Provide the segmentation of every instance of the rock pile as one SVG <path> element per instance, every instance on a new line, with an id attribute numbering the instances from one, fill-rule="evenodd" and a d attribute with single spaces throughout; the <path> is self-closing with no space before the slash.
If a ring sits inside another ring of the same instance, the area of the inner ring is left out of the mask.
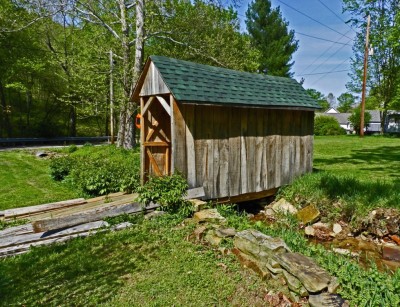
<path id="1" fill-rule="evenodd" d="M 290 291 L 293 300 L 299 301 L 301 297 L 308 297 L 310 306 L 346 306 L 348 303 L 341 298 L 336 292 L 339 285 L 334 277 L 331 277 L 325 270 L 321 268 L 310 258 L 298 253 L 292 253 L 283 240 L 279 238 L 273 238 L 255 230 L 246 230 L 236 233 L 234 239 L 234 252 L 246 266 L 252 269 L 264 278 L 284 279 L 284 280 Z"/>

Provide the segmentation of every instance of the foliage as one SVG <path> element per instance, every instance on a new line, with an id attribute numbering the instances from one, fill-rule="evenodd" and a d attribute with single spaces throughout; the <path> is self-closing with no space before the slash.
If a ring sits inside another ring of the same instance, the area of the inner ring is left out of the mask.
<path id="1" fill-rule="evenodd" d="M 188 187 L 186 180 L 179 174 L 174 174 L 170 176 L 152 177 L 142 186 L 136 189 L 140 196 L 136 199 L 140 202 L 147 204 L 151 202 L 160 204 L 163 210 L 167 210 L 169 212 L 179 212 L 186 216 L 190 215 L 192 206 L 190 202 L 184 200 L 183 197 L 185 194 Z"/>
<path id="2" fill-rule="evenodd" d="M 182 223 L 182 219 L 172 215 L 166 215 L 149 221 L 137 221 L 131 228 L 117 232 L 106 231 L 83 239 L 75 239 L 65 244 L 46 247 L 35 248 L 27 254 L 0 260 L 0 296 L 2 305 L 66 305 L 80 305 L 135 306 L 139 302 L 144 306 L 172 306 L 211 305 L 262 306 L 266 287 L 270 290 L 278 291 L 279 287 L 268 284 L 246 270 L 242 269 L 240 264 L 233 255 L 221 257 L 220 253 L 206 246 L 194 244 L 186 239 L 194 229 L 192 224 L 185 227 L 175 227 Z"/>
<path id="3" fill-rule="evenodd" d="M 298 48 L 298 41 L 295 40 L 294 31 L 288 29 L 289 24 L 282 16 L 279 7 L 272 9 L 270 0 L 255 0 L 249 4 L 246 14 L 246 25 L 253 46 L 260 51 L 261 56 L 259 61 L 258 72 L 267 74 L 286 77 L 291 76 L 290 69 L 294 62 L 290 62 L 293 54 Z"/>
<path id="4" fill-rule="evenodd" d="M 340 285 L 338 292 L 344 299 L 349 299 L 351 306 L 397 306 L 400 302 L 399 289 L 400 291 L 400 270 L 398 270 L 392 275 L 388 273 L 378 271 L 377 266 L 372 266 L 368 269 L 364 269 L 356 262 L 345 256 L 337 254 L 331 251 L 327 251 L 322 245 L 310 243 L 299 230 L 299 227 L 296 221 L 288 215 L 287 219 L 282 219 L 273 224 L 265 224 L 260 221 L 255 222 L 249 222 L 245 215 L 232 211 L 223 210 L 227 219 L 228 226 L 233 227 L 239 230 L 252 228 L 262 232 L 270 236 L 282 238 L 293 252 L 297 252 L 313 258 L 319 265 L 325 269 L 332 275 L 337 277 Z"/>
<path id="5" fill-rule="evenodd" d="M 352 125 L 357 134 L 359 134 L 361 125 L 361 108 L 359 107 L 355 109 L 354 109 L 352 113 L 349 117 L 348 119 L 349 121 Z M 371 115 L 369 112 L 365 111 L 364 114 L 364 127 L 368 130 L 367 128 L 371 120 Z"/>
<path id="6" fill-rule="evenodd" d="M 374 208 L 383 207 L 400 209 L 400 184 L 397 179 L 400 169 L 397 162 L 400 158 L 400 154 L 398 140 L 377 136 L 368 136 L 361 139 L 357 136 L 338 136 L 336 137 L 316 137 L 314 145 L 314 173 L 303 176 L 294 181 L 291 185 L 281 189 L 279 194 L 289 200 L 304 204 L 315 203 L 321 210 L 324 219 L 330 221 L 342 218 L 348 221 L 353 221 L 364 216 Z"/>
<path id="7" fill-rule="evenodd" d="M 310 96 L 317 101 L 317 102 L 321 108 L 321 110 L 319 111 L 323 112 L 327 110 L 331 107 L 329 103 L 325 97 L 322 93 L 314 89 L 313 89 L 309 88 L 311 89 L 306 89 L 306 91 L 308 94 Z"/>
<path id="8" fill-rule="evenodd" d="M 363 0 L 343 0 L 343 9 L 352 15 L 351 22 L 354 28 L 357 28 L 357 33 L 353 48 L 354 54 L 352 61 L 352 81 L 346 86 L 353 92 L 360 94 L 361 90 L 365 44 L 366 16 L 368 13 L 371 17 L 371 23 L 369 40 L 371 49 L 373 47 L 374 54 L 368 57 L 368 78 L 367 83 L 369 95 L 375 97 L 379 107 L 384 111 L 396 106 L 396 102 L 399 94 L 398 87 L 400 76 L 400 52 L 399 43 L 400 33 L 399 28 L 400 16 L 399 0 L 393 0 L 367 1 Z"/>
<path id="9" fill-rule="evenodd" d="M 338 98 L 339 103 L 337 109 L 337 110 L 342 113 L 347 113 L 351 111 L 355 103 L 355 99 L 356 99 L 354 95 L 350 93 L 342 93 Z"/>
<path id="10" fill-rule="evenodd" d="M 111 146 L 93 147 L 95 146 L 85 146 L 65 156 L 53 158 L 50 165 L 50 170 L 52 178 L 59 181 L 63 180 L 69 183 L 75 188 L 79 190 L 81 194 L 93 196 L 100 195 L 104 195 L 113 192 L 124 191 L 131 192 L 136 190 L 139 185 L 139 157 L 138 153 L 133 152 Z"/>
<path id="11" fill-rule="evenodd" d="M 22 151 L 0 151 L 0 211 L 13 208 L 36 205 L 70 199 L 78 197 L 78 193 L 64 184 L 53 181 L 49 175 L 49 168 L 50 160 L 42 158 L 36 158 L 34 152 Z"/>
<path id="12" fill-rule="evenodd" d="M 314 122 L 314 134 L 318 136 L 327 135 L 341 135 L 346 134 L 346 130 L 342 128 L 336 118 L 335 118 L 331 116 L 320 115 L 315 117 Z"/>

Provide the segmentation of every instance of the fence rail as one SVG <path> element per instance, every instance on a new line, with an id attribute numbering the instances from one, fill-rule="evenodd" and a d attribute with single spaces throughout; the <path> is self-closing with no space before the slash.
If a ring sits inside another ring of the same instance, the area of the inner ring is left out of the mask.
<path id="1" fill-rule="evenodd" d="M 104 143 L 110 141 L 110 136 L 101 136 L 99 137 L 65 137 L 43 138 L 0 138 L 0 147 L 11 147 L 31 145 L 60 145 L 79 144 L 83 144 L 88 142 L 91 143 Z"/>

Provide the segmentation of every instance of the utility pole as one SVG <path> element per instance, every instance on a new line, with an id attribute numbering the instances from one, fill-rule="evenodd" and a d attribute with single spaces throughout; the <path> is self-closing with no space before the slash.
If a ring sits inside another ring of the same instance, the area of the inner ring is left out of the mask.
<path id="1" fill-rule="evenodd" d="M 364 65 L 363 76 L 362 97 L 361 104 L 360 125 L 360 137 L 364 137 L 364 123 L 365 105 L 366 91 L 367 71 L 368 62 L 369 50 L 369 38 L 370 20 L 370 16 L 368 13 L 367 19 L 366 40 L 365 44 Z"/>
<path id="2" fill-rule="evenodd" d="M 111 140 L 110 138 L 111 144 L 114 144 L 114 98 L 113 79 L 113 71 L 114 67 L 113 58 L 113 52 L 111 49 L 109 53 L 110 74 L 110 90 L 109 88 L 110 94 L 110 128 Z"/>

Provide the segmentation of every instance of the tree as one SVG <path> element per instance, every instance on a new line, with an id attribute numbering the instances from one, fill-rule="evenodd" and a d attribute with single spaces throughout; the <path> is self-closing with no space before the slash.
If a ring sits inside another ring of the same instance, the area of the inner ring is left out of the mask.
<path id="1" fill-rule="evenodd" d="M 353 94 L 346 92 L 348 93 L 342 93 L 338 98 L 339 103 L 337 109 L 339 112 L 344 113 L 350 112 L 354 106 L 355 102 L 355 97 Z"/>
<path id="2" fill-rule="evenodd" d="M 248 10 L 246 12 L 246 21 L 247 30 L 250 36 L 253 46 L 260 51 L 261 55 L 258 70 L 263 73 L 271 75 L 282 76 L 286 77 L 291 76 L 290 70 L 293 64 L 291 61 L 293 53 L 298 49 L 298 41 L 295 40 L 294 34 L 294 30 L 288 30 L 288 23 L 282 17 L 279 7 L 272 9 L 270 0 L 255 0 L 249 4 Z"/>
<path id="3" fill-rule="evenodd" d="M 360 130 L 361 122 L 361 111 L 360 107 L 355 108 L 351 114 L 348 119 L 349 121 L 352 125 L 357 134 L 359 134 Z M 364 126 L 367 128 L 371 120 L 371 115 L 369 112 L 365 112 L 364 117 Z"/>
<path id="4" fill-rule="evenodd" d="M 374 1 L 356 0 L 343 0 L 343 6 L 344 10 L 352 14 L 351 24 L 360 30 L 357 33 L 353 48 L 354 52 L 352 60 L 352 81 L 347 84 L 347 88 L 354 93 L 360 93 L 361 89 L 363 70 L 363 62 L 365 46 L 366 16 L 368 13 L 371 17 L 370 38 L 369 36 L 370 45 L 373 49 L 373 56 L 369 56 L 367 87 L 369 91 L 369 96 L 375 96 L 378 102 L 382 120 L 381 127 L 383 132 L 384 122 L 387 111 L 396 100 L 400 93 L 398 86 L 400 79 L 400 50 L 399 46 L 400 34 L 400 19 L 399 15 L 400 7 L 400 0 L 378 0 Z"/>
<path id="5" fill-rule="evenodd" d="M 326 99 L 324 95 L 320 92 L 314 89 L 313 89 L 309 88 L 311 89 L 306 89 L 306 91 L 312 98 L 316 100 L 321 108 L 321 110 L 319 111 L 323 112 L 329 109 L 330 108 L 330 104 L 329 103 Z"/>
<path id="6" fill-rule="evenodd" d="M 336 105 L 336 97 L 332 94 L 334 93 L 329 93 L 326 97 L 326 99 L 328 103 L 330 106 L 330 107 L 334 108 Z"/>
<path id="7" fill-rule="evenodd" d="M 314 124 L 314 134 L 318 136 L 325 135 L 341 135 L 346 134 L 346 132 L 340 125 L 337 119 L 331 116 L 325 115 L 319 115 L 315 117 Z"/>

